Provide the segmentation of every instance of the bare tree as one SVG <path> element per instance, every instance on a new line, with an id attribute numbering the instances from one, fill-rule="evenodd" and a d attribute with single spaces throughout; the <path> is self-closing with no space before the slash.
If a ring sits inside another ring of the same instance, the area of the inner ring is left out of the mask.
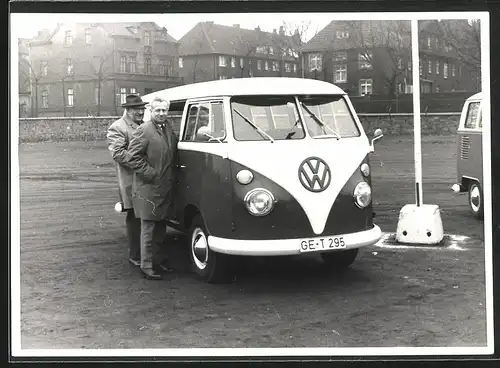
<path id="1" fill-rule="evenodd" d="M 446 44 L 445 47 L 447 46 L 456 54 L 458 58 L 468 69 L 477 72 L 480 76 L 481 68 L 481 45 L 480 22 L 479 20 L 442 20 L 438 22 Z"/>
<path id="2" fill-rule="evenodd" d="M 29 68 L 27 73 L 24 68 L 20 66 L 19 71 L 30 81 L 31 103 L 31 111 L 32 109 L 31 115 L 34 117 L 38 117 L 38 97 L 39 85 L 40 81 L 45 75 L 44 68 L 47 66 L 40 66 L 40 70 L 37 72 L 33 66 L 30 61 L 24 59 L 20 59 L 18 64 L 24 64 Z"/>
<path id="3" fill-rule="evenodd" d="M 100 116 L 101 111 L 102 99 L 101 95 L 102 93 L 102 86 L 103 82 L 107 80 L 110 72 L 109 68 L 107 64 L 108 60 L 114 56 L 115 52 L 113 50 L 105 52 L 102 56 L 94 56 L 89 60 L 87 61 L 89 68 L 89 72 L 88 76 L 94 80 L 95 80 L 97 89 L 96 99 L 97 111 L 97 116 Z"/>
<path id="4" fill-rule="evenodd" d="M 389 21 L 367 20 L 365 21 L 349 21 L 343 22 L 346 26 L 349 36 L 345 38 L 351 49 L 357 49 L 355 60 L 361 68 L 378 68 L 377 73 L 383 76 L 383 81 L 388 92 L 389 98 L 393 98 L 397 91 L 398 80 L 407 73 L 408 63 L 402 60 L 410 55 L 411 45 L 410 25 L 408 21 Z M 374 52 L 376 49 L 381 56 L 383 55 L 387 63 L 374 63 Z"/>

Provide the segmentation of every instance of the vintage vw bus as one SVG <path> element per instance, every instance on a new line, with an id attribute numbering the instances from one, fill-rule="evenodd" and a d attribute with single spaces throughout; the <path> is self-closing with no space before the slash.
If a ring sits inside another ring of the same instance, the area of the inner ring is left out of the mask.
<path id="1" fill-rule="evenodd" d="M 452 186 L 452 190 L 457 193 L 464 192 L 468 192 L 468 200 L 469 206 L 474 216 L 480 219 L 483 217 L 483 194 L 482 185 L 483 181 L 482 140 L 482 120 L 483 98 L 482 93 L 477 93 L 466 100 L 463 107 L 457 132 L 457 183 Z"/>
<path id="2" fill-rule="evenodd" d="M 325 262 L 338 269 L 348 267 L 355 259 L 359 248 L 376 243 L 381 237 L 381 229 L 372 223 L 371 184 L 369 153 L 373 151 L 373 141 L 383 136 L 378 129 L 370 143 L 346 93 L 333 84 L 310 79 L 270 78 L 245 78 L 198 83 L 159 91 L 142 97 L 147 102 L 158 96 L 171 101 L 169 116 L 174 125 L 179 124 L 179 164 L 177 193 L 175 197 L 176 218 L 170 221 L 169 225 L 188 234 L 189 253 L 195 270 L 206 282 L 222 282 L 230 276 L 231 256 L 269 256 L 294 255 L 316 252 L 320 253 Z"/>

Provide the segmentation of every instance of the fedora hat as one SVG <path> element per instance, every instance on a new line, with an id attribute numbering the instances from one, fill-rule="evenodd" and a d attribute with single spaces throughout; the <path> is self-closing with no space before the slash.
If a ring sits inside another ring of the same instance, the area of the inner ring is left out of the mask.
<path id="1" fill-rule="evenodd" d="M 144 107 L 147 103 L 148 102 L 144 102 L 140 96 L 135 94 L 131 94 L 126 96 L 126 102 L 121 105 L 123 107 Z"/>

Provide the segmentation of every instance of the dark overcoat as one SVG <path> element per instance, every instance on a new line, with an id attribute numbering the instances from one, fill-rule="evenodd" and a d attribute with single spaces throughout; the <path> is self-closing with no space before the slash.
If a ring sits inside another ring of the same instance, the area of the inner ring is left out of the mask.
<path id="1" fill-rule="evenodd" d="M 139 126 L 135 131 L 133 135 L 127 151 L 127 163 L 134 171 L 133 194 L 133 205 L 136 217 L 147 220 L 163 220 L 171 217 L 173 206 L 173 192 L 176 181 L 177 161 L 177 146 L 178 140 L 169 121 L 166 122 L 166 136 L 158 125 L 151 121 L 147 121 Z"/>
<path id="2" fill-rule="evenodd" d="M 124 209 L 130 209 L 133 207 L 132 200 L 132 190 L 134 173 L 126 161 L 126 153 L 133 134 L 139 125 L 139 124 L 131 120 L 125 113 L 124 116 L 110 125 L 107 132 L 107 136 L 108 148 L 115 163 L 119 189 L 120 199 L 123 204 Z"/>

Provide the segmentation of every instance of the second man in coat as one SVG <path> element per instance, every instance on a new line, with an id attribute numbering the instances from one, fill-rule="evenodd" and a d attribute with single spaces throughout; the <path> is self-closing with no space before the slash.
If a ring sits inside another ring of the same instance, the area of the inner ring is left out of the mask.
<path id="1" fill-rule="evenodd" d="M 135 173 L 133 192 L 133 206 L 136 217 L 141 218 L 141 269 L 147 279 L 160 279 L 163 277 L 155 270 L 153 256 L 157 254 L 166 234 L 166 221 L 172 213 L 172 196 L 175 183 L 175 176 L 177 157 L 177 138 L 171 125 L 167 120 L 167 115 L 170 102 L 156 97 L 150 104 L 151 120 L 144 123 L 137 128 L 134 133 L 127 151 L 127 157 L 128 165 Z"/>

